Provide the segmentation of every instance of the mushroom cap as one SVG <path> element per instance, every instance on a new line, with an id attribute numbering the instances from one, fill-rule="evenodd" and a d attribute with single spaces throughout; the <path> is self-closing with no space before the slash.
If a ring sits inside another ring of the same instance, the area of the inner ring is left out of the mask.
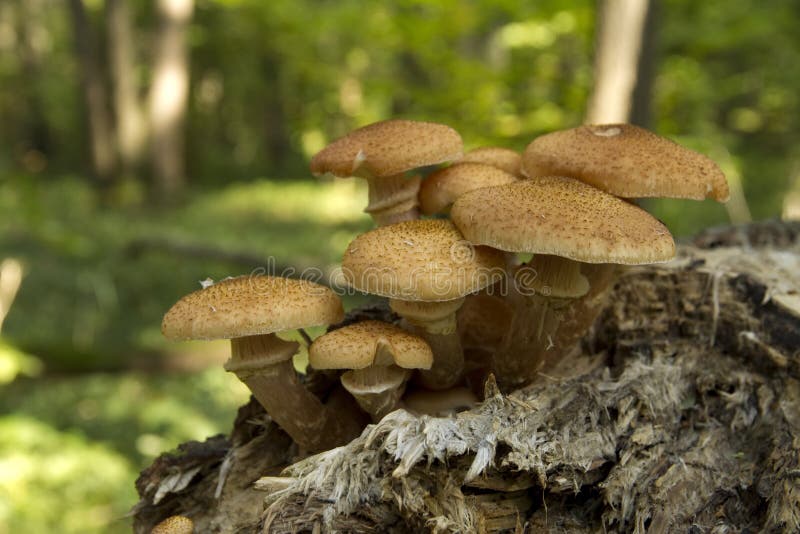
<path id="1" fill-rule="evenodd" d="M 419 191 L 419 200 L 421 211 L 428 215 L 443 212 L 460 196 L 467 192 L 484 187 L 500 185 L 517 181 L 517 177 L 494 166 L 482 163 L 460 162 L 448 167 L 435 171 L 424 180 Z"/>
<path id="2" fill-rule="evenodd" d="M 260 275 L 246 275 L 224 280 L 184 296 L 165 315 L 162 322 L 162 333 L 169 339 L 175 340 L 198 339 L 230 339 L 335 323 L 341 321 L 344 315 L 341 300 L 331 289 L 310 281 Z"/>
<path id="3" fill-rule="evenodd" d="M 190 518 L 180 515 L 175 515 L 167 518 L 160 522 L 151 530 L 151 534 L 192 534 L 194 531 L 194 523 Z"/>
<path id="4" fill-rule="evenodd" d="M 457 299 L 499 281 L 504 275 L 505 258 L 501 252 L 487 247 L 475 246 L 467 241 L 449 220 L 412 220 L 381 227 L 360 235 L 349 244 L 342 261 L 343 275 L 351 286 L 361 291 L 386 297 L 414 301 L 445 301 Z"/>
<path id="5" fill-rule="evenodd" d="M 578 179 L 614 195 L 626 198 L 663 197 L 702 200 L 708 197 L 724 203 L 729 197 L 729 188 L 724 175 L 715 162 L 703 155 L 639 127 L 628 124 L 610 124 L 606 125 L 586 125 L 541 136 L 532 141 L 522 155 L 522 173 L 529 177 L 554 175 L 567 176 Z"/>
<path id="6" fill-rule="evenodd" d="M 427 122 L 394 119 L 379 122 L 360 128 L 333 142 L 314 156 L 310 163 L 311 173 L 318 175 L 329 173 L 341 177 L 355 176 L 380 177 L 398 174 L 418 167 L 436 164 L 457 159 L 462 155 L 463 143 L 459 133 L 447 125 Z"/>
<path id="7" fill-rule="evenodd" d="M 521 155 L 516 151 L 503 147 L 497 147 L 487 146 L 473 149 L 465 153 L 458 163 L 468 162 L 481 163 L 493 166 L 516 176 L 521 176 Z"/>
<path id="8" fill-rule="evenodd" d="M 668 261 L 675 255 L 675 245 L 672 236 L 665 226 L 641 208 L 574 179 L 561 177 L 542 177 L 500 186 L 473 191 L 462 196 L 455 202 L 451 211 L 452 220 L 471 242 L 511 252 L 549 254 L 589 263 L 643 264 Z"/>
<path id="9" fill-rule="evenodd" d="M 418 336 L 409 333 L 394 325 L 380 321 L 369 320 L 352 324 L 327 333 L 314 340 L 309 349 L 309 364 L 316 369 L 362 369 L 372 365 L 386 366 L 391 364 L 408 369 L 429 369 L 434 361 L 431 349 L 425 340 Z"/>

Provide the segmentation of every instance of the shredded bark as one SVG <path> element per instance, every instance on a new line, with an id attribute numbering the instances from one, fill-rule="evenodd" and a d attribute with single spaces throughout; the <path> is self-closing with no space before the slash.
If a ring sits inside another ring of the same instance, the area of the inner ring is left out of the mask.
<path id="1" fill-rule="evenodd" d="M 134 511 L 136 532 L 148 532 L 160 519 L 178 513 L 191 517 L 201 532 L 500 532 L 547 531 L 556 532 L 800 532 L 800 225 L 772 222 L 706 231 L 680 250 L 679 259 L 666 265 L 631 268 L 622 273 L 603 313 L 572 359 L 523 390 L 504 396 L 489 382 L 486 400 L 478 407 L 450 418 L 416 417 L 403 410 L 394 411 L 346 446 L 302 459 L 287 437 L 253 404 L 238 418 L 230 441 L 220 437 L 182 448 L 177 455 L 163 455 L 136 481 L 142 500 Z M 223 471 L 228 473 L 219 498 L 214 497 Z"/>

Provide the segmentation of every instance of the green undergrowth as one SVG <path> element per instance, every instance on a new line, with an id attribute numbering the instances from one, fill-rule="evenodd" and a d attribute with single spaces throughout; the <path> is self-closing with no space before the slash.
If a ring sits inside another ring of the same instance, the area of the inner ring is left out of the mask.
<path id="1" fill-rule="evenodd" d="M 216 367 L 199 373 L 158 375 L 138 373 L 109 374 L 101 373 L 73 376 L 18 380 L 0 388 L 0 534 L 23 532 L 124 532 L 130 529 L 126 514 L 137 498 L 133 483 L 139 471 L 160 454 L 187 440 L 199 440 L 230 429 L 238 406 L 246 401 L 248 394 L 233 376 Z"/>
<path id="2" fill-rule="evenodd" d="M 40 357 L 49 370 L 116 369 L 149 364 L 167 347 L 159 331 L 162 314 L 183 294 L 200 288 L 199 280 L 216 279 L 263 270 L 297 276 L 309 267 L 320 270 L 309 273 L 325 277 L 339 262 L 344 248 L 355 235 L 371 227 L 368 217 L 361 212 L 366 195 L 363 185 L 351 180 L 274 182 L 265 180 L 231 185 L 221 190 L 196 193 L 174 208 L 134 207 L 109 207 L 78 177 L 49 180 L 0 177 L 0 243 L 0 257 L 15 257 L 24 263 L 25 274 L 19 294 L 3 327 L 3 335 L 14 345 Z"/>

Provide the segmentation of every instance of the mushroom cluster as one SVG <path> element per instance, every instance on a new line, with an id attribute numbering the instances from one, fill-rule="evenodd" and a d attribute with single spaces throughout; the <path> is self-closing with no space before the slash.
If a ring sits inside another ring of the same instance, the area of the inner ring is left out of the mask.
<path id="1" fill-rule="evenodd" d="M 230 278 L 191 293 L 174 305 L 163 318 L 162 331 L 169 339 L 231 339 L 231 355 L 224 367 L 244 382 L 269 415 L 305 451 L 327 450 L 351 440 L 368 424 L 399 408 L 431 415 L 445 415 L 471 406 L 481 398 L 487 378 L 492 375 L 505 391 L 531 383 L 555 364 L 569 364 L 570 353 L 597 318 L 620 266 L 670 261 L 676 246 L 667 227 L 634 203 L 636 198 L 657 197 L 727 200 L 728 188 L 724 175 L 711 159 L 629 124 L 590 125 L 534 138 L 522 155 L 502 147 L 481 147 L 464 154 L 461 136 L 446 125 L 406 120 L 387 120 L 358 129 L 328 145 L 311 160 L 312 173 L 366 178 L 370 195 L 367 207 L 378 227 L 354 238 L 344 253 L 341 274 L 351 288 L 386 299 L 396 318 L 391 322 L 365 320 L 332 330 L 311 342 L 308 348 L 310 367 L 339 373 L 339 385 L 323 398 L 310 390 L 291 362 L 300 345 L 275 335 L 284 331 L 338 323 L 344 318 L 341 300 L 331 288 L 313 282 L 264 275 Z"/>

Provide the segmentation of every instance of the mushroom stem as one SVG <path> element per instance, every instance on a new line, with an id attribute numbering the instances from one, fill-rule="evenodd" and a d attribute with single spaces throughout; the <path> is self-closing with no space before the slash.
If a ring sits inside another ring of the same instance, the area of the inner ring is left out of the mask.
<path id="1" fill-rule="evenodd" d="M 602 306 L 616 266 L 612 264 L 587 264 L 572 262 L 580 266 L 578 271 L 567 268 L 578 275 L 583 282 L 576 277 L 572 280 L 547 273 L 541 278 L 553 281 L 560 280 L 559 286 L 551 287 L 550 296 L 542 295 L 542 290 L 550 286 L 537 285 L 540 289 L 535 292 L 530 291 L 531 287 L 520 283 L 520 277 L 516 276 L 509 295 L 509 302 L 515 310 L 510 328 L 500 347 L 493 356 L 493 366 L 499 382 L 505 387 L 517 387 L 534 380 L 541 369 L 558 361 L 580 340 L 593 323 Z M 585 282 L 587 291 L 580 297 L 566 297 L 564 288 L 580 288 Z"/>
<path id="2" fill-rule="evenodd" d="M 231 339 L 232 355 L 225 365 L 225 369 L 234 373 L 250 390 L 274 421 L 300 446 L 310 451 L 326 450 L 346 443 L 358 435 L 362 429 L 356 416 L 343 413 L 334 413 L 301 383 L 293 366 L 292 359 L 298 348 L 298 343 L 282 340 L 272 333 Z"/>
<path id="3" fill-rule="evenodd" d="M 404 400 L 405 408 L 415 413 L 439 417 L 446 417 L 462 411 L 469 410 L 479 402 L 478 398 L 468 388 L 462 387 L 455 387 L 447 390 L 437 391 L 429 391 L 419 390 L 408 394 Z"/>
<path id="4" fill-rule="evenodd" d="M 385 366 L 372 365 L 363 369 L 351 370 L 341 374 L 341 382 L 345 389 L 353 396 L 364 411 L 371 415 L 372 419 L 376 422 L 395 409 L 405 389 L 405 385 L 410 374 L 408 370 L 393 365 Z"/>
<path id="5" fill-rule="evenodd" d="M 421 183 L 421 176 L 415 176 L 408 179 L 403 173 L 391 176 L 378 178 L 374 177 L 367 177 L 368 189 L 368 205 L 364 211 L 370 214 L 378 226 L 384 226 L 395 223 L 419 218 L 418 195 Z"/>
<path id="6" fill-rule="evenodd" d="M 430 389 L 447 389 L 459 382 L 464 369 L 464 357 L 460 338 L 456 329 L 456 313 L 465 300 L 461 298 L 453 300 L 440 302 L 421 302 L 390 299 L 390 307 L 410 324 L 412 332 L 420 336 L 429 344 L 433 354 L 433 366 L 428 370 L 420 370 L 421 384 Z"/>

